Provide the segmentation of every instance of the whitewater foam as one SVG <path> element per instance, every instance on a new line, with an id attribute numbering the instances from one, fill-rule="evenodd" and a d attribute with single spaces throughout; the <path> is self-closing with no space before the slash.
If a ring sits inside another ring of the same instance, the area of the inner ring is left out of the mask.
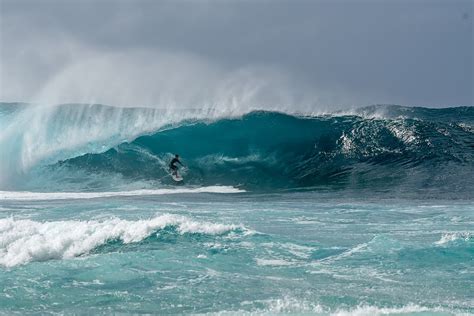
<path id="1" fill-rule="evenodd" d="M 337 316 L 370 316 L 393 315 L 450 315 L 454 314 L 459 315 L 470 315 L 466 313 L 459 313 L 455 311 L 451 311 L 440 307 L 427 307 L 414 304 L 409 304 L 398 307 L 381 307 L 370 305 L 361 304 L 353 308 L 341 309 L 343 308 L 333 309 L 314 302 L 303 299 L 286 296 L 278 299 L 274 299 L 250 301 L 245 301 L 240 304 L 243 306 L 264 305 L 266 307 L 260 308 L 256 308 L 251 310 L 225 311 L 207 313 L 204 315 L 260 315 L 291 314 L 314 315 Z"/>
<path id="2" fill-rule="evenodd" d="M 126 191 L 96 192 L 39 192 L 17 191 L 0 191 L 0 200 L 52 200 L 75 199 L 87 199 L 122 196 L 133 196 L 156 195 L 179 194 L 213 193 L 227 194 L 236 193 L 242 193 L 246 191 L 229 186 L 206 186 L 208 187 L 188 188 L 178 188 L 156 189 L 153 190 L 149 189 Z"/>
<path id="3" fill-rule="evenodd" d="M 349 310 L 340 310 L 330 313 L 331 316 L 366 316 L 389 315 L 401 315 L 406 314 L 410 315 L 415 314 L 424 314 L 444 315 L 449 312 L 444 309 L 436 307 L 432 308 L 411 304 L 401 307 L 381 307 L 365 305 L 361 305 L 353 309 Z"/>
<path id="4" fill-rule="evenodd" d="M 0 266 L 11 267 L 34 261 L 44 261 L 54 259 L 63 259 L 72 258 L 86 254 L 97 247 L 113 240 L 118 240 L 126 244 L 139 242 L 156 232 L 167 227 L 174 227 L 179 234 L 194 233 L 213 235 L 219 235 L 237 230 L 246 231 L 246 228 L 241 225 L 215 223 L 195 221 L 186 217 L 168 214 L 164 214 L 150 219 L 132 221 L 113 218 L 101 221 L 92 220 L 86 221 L 78 221 L 74 220 L 62 221 L 41 222 L 29 220 L 0 219 Z"/>
<path id="5" fill-rule="evenodd" d="M 440 239 L 441 240 L 436 241 L 434 245 L 441 246 L 445 246 L 449 244 L 458 240 L 468 241 L 472 238 L 473 234 L 468 232 L 458 232 L 454 233 L 444 233 Z"/>
<path id="6" fill-rule="evenodd" d="M 268 259 L 256 258 L 256 261 L 257 265 L 262 266 L 287 266 L 292 265 L 295 263 L 280 259 Z"/>

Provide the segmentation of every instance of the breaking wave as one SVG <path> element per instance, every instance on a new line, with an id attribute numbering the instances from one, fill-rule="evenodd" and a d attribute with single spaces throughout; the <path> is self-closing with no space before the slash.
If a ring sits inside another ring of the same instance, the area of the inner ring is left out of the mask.
<path id="1" fill-rule="evenodd" d="M 79 221 L 75 220 L 43 222 L 28 220 L 17 220 L 12 218 L 0 219 L 0 266 L 11 267 L 35 261 L 41 261 L 72 258 L 87 254 L 101 246 L 118 241 L 124 244 L 138 243 L 167 228 L 173 229 L 179 234 L 194 234 L 217 235 L 225 234 L 233 231 L 250 232 L 244 227 L 240 225 L 214 223 L 195 221 L 186 217 L 169 214 L 164 214 L 150 219 L 138 220 L 125 220 L 116 218 L 104 220 Z"/>
<path id="2" fill-rule="evenodd" d="M 168 175 L 167 164 L 174 153 L 180 154 L 186 167 L 183 171 L 186 186 L 229 186 L 252 190 L 332 188 L 386 190 L 405 192 L 423 191 L 435 193 L 446 192 L 472 195 L 473 178 L 464 176 L 474 172 L 474 107 L 464 107 L 441 109 L 413 108 L 397 106 L 376 106 L 363 108 L 350 112 L 325 115 L 299 115 L 274 112 L 253 112 L 237 117 L 224 117 L 200 114 L 191 114 L 170 116 L 151 109 L 118 109 L 102 106 L 91 106 L 77 110 L 68 104 L 48 117 L 47 126 L 40 139 L 27 133 L 13 141 L 7 137 L 0 140 L 5 148 L 2 159 L 8 171 L 20 169 L 15 175 L 2 183 L 4 189 L 12 190 L 85 191 L 94 191 L 146 189 L 176 185 Z M 9 110 L 4 110 L 2 116 L 17 119 L 22 111 L 9 104 Z M 80 141 L 74 138 L 79 135 L 86 135 Z"/>

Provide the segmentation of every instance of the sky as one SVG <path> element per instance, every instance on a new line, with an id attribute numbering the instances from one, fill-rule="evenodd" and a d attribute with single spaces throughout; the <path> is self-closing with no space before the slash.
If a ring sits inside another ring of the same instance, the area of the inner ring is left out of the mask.
<path id="1" fill-rule="evenodd" d="M 0 0 L 0 102 L 97 103 L 121 106 L 194 106 L 224 103 L 233 106 L 249 103 L 260 105 L 283 104 L 290 107 L 306 106 L 341 107 L 380 104 L 437 107 L 473 105 L 473 53 L 474 49 L 473 22 L 473 0 L 294 0 L 219 1 L 85 0 Z"/>

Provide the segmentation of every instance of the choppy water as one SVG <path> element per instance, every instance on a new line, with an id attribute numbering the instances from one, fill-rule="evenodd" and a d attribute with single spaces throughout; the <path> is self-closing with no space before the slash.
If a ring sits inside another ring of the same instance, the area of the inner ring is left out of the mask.
<path id="1" fill-rule="evenodd" d="M 279 113 L 255 112 L 242 117 L 205 120 L 197 118 L 170 124 L 162 116 L 143 109 L 122 110 L 98 106 L 61 106 L 42 113 L 45 124 L 36 124 L 28 106 L 4 104 L 0 116 L 0 123 L 6 125 L 0 135 L 2 169 L 0 199 L 0 314 L 190 314 L 336 314 L 380 315 L 393 314 L 445 315 L 474 314 L 474 205 L 473 201 L 474 113 L 470 107 L 437 110 L 390 107 L 365 108 L 352 115 L 298 116 Z M 184 171 L 185 184 L 175 186 L 166 174 L 165 166 L 171 154 L 179 150 L 188 169 Z M 100 115 L 111 118 L 112 122 L 100 123 Z"/>

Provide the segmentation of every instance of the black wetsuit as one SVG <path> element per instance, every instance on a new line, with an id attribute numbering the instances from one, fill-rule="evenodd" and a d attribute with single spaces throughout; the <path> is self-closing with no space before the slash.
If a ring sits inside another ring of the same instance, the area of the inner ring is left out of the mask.
<path id="1" fill-rule="evenodd" d="M 174 164 L 179 163 L 181 166 L 182 164 L 179 159 L 175 157 L 175 158 L 172 159 L 169 166 L 171 170 L 175 171 L 179 168 Z"/>

